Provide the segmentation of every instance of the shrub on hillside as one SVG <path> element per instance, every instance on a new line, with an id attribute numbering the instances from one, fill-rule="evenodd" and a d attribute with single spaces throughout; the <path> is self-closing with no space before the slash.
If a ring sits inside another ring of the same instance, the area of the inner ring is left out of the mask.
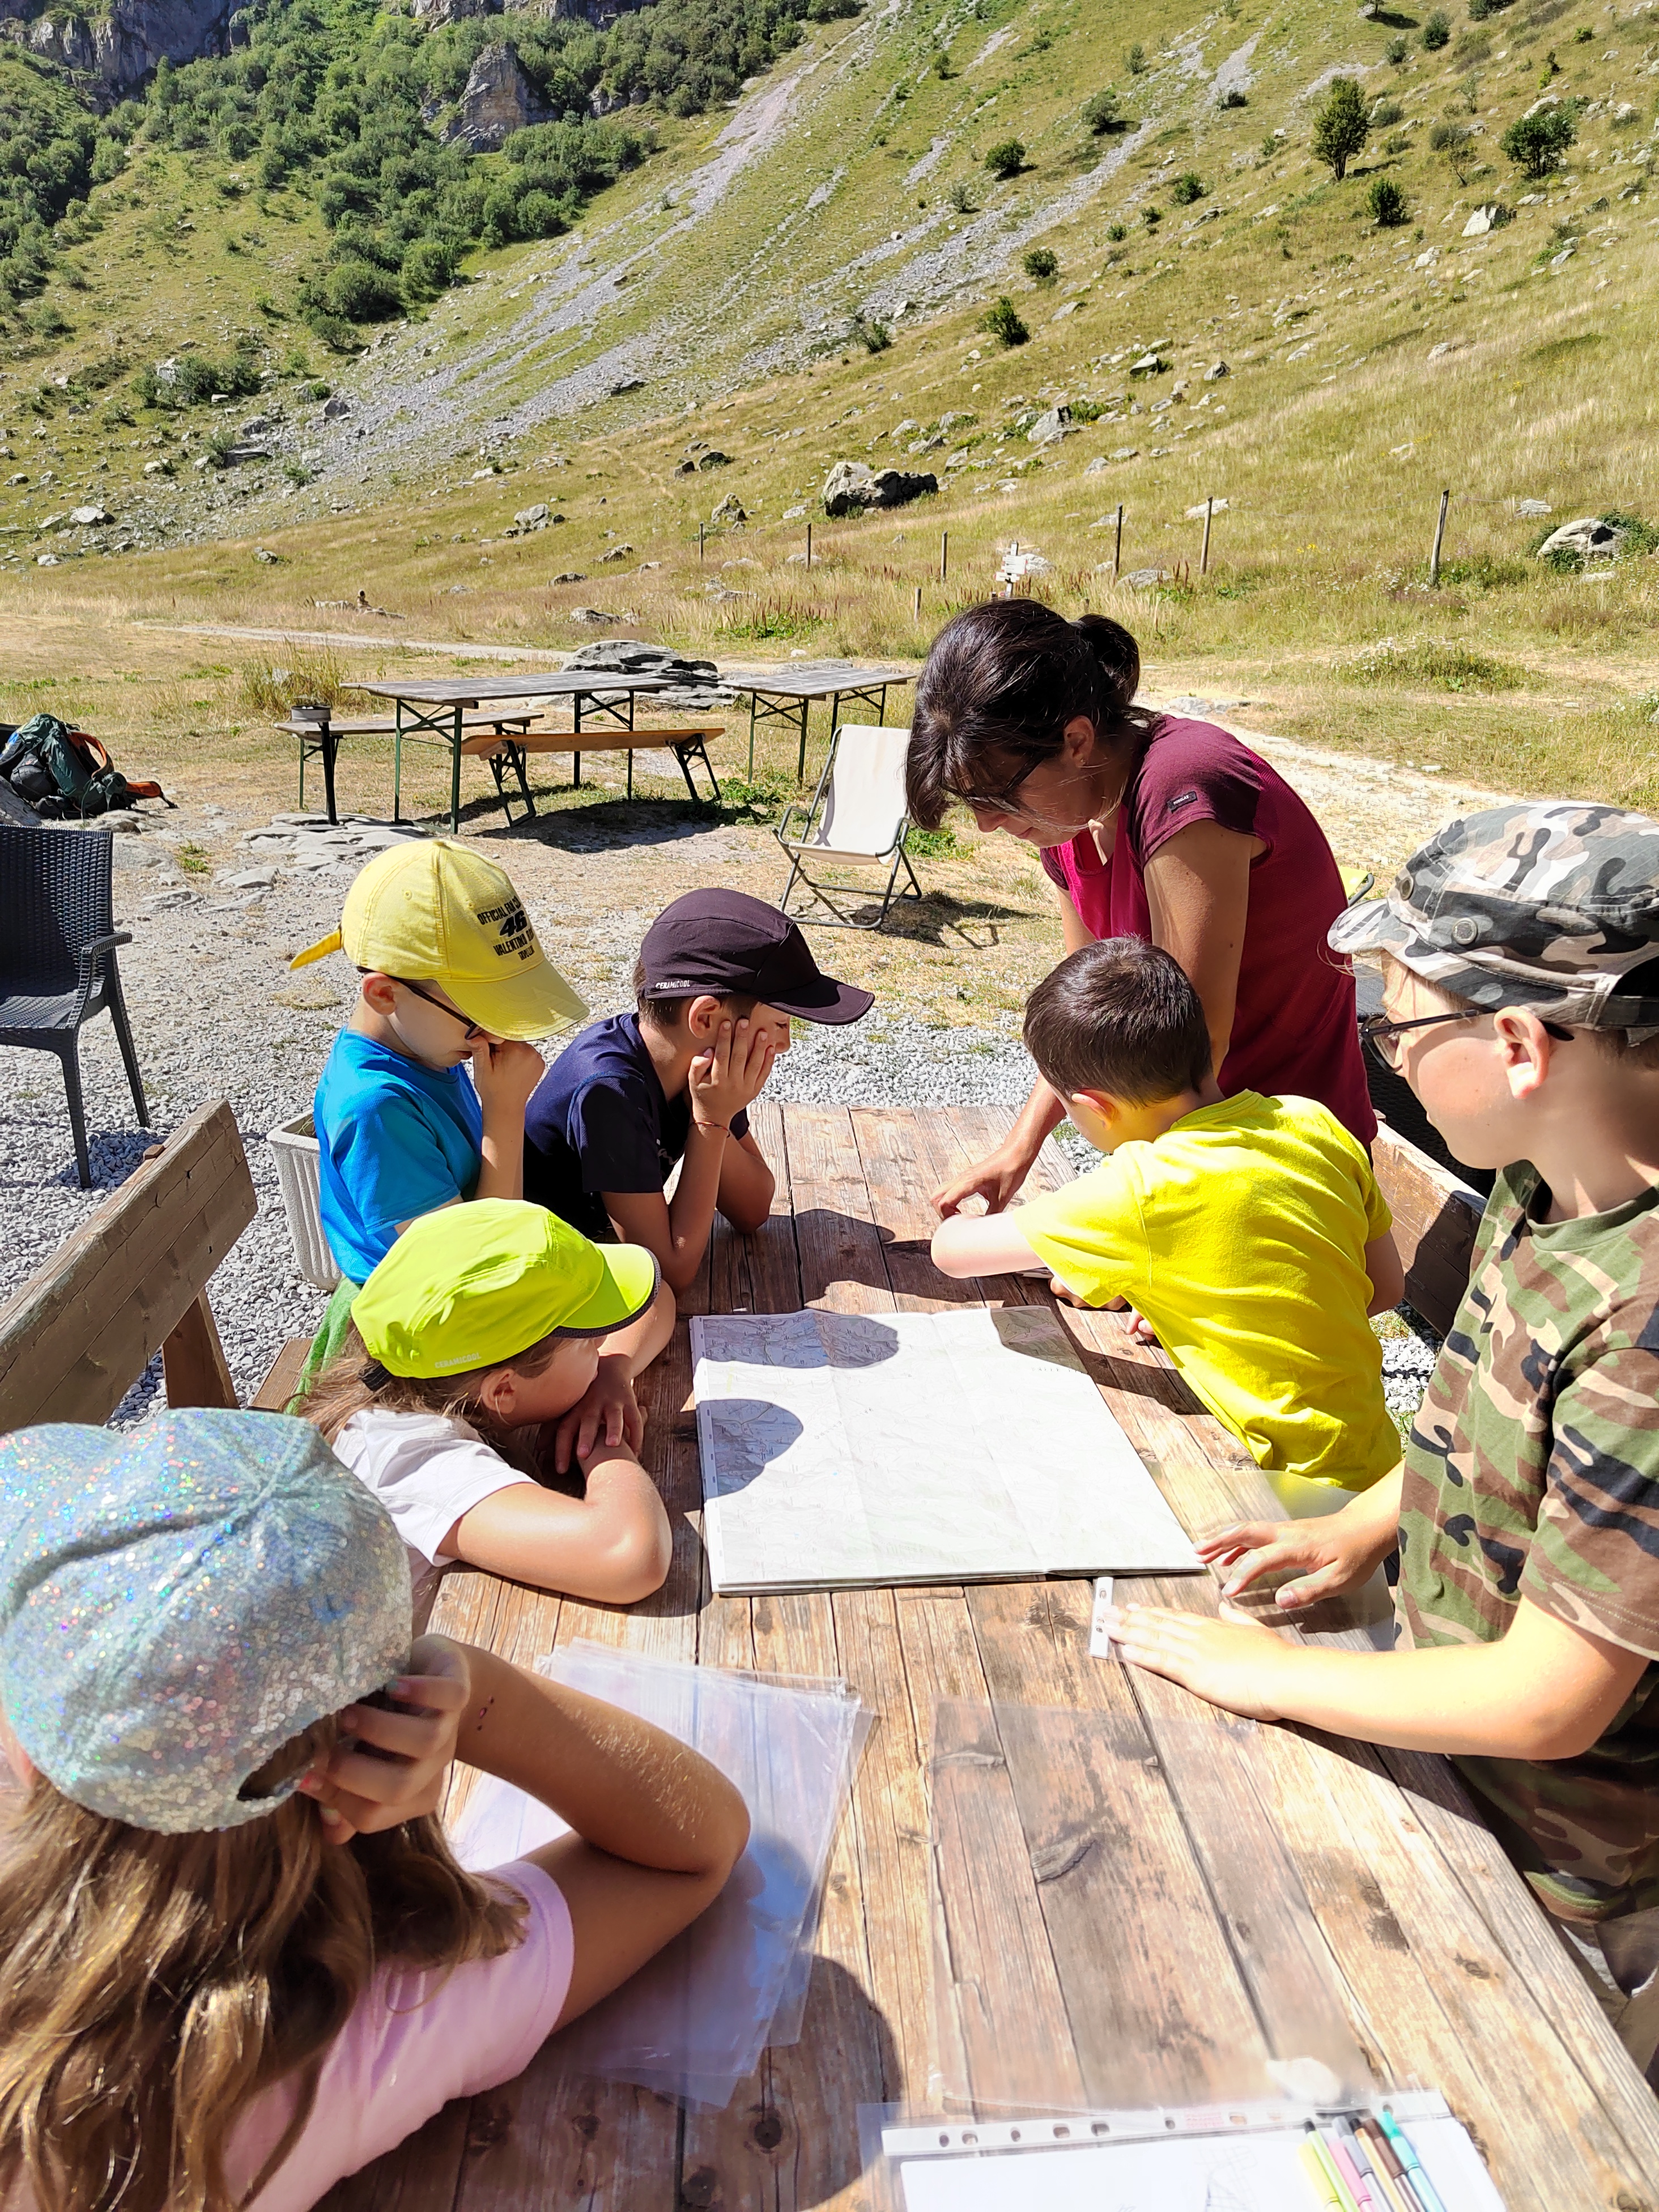
<path id="1" fill-rule="evenodd" d="M 1344 179 L 1349 161 L 1363 149 L 1370 129 L 1363 96 L 1356 80 L 1340 76 L 1333 82 L 1328 96 L 1316 118 L 1310 146 L 1315 157 L 1330 168 L 1336 181 Z"/>
<path id="2" fill-rule="evenodd" d="M 1449 43 L 1451 33 L 1449 19 L 1443 9 L 1436 9 L 1425 18 L 1421 34 L 1422 45 L 1427 52 L 1439 52 Z"/>
<path id="3" fill-rule="evenodd" d="M 1106 234 L 1109 240 L 1114 243 L 1121 243 L 1127 237 L 1127 232 L 1126 225 L 1120 222 L 1114 222 L 1108 226 Z"/>
<path id="4" fill-rule="evenodd" d="M 808 0 L 805 14 L 808 19 L 816 21 L 830 21 L 851 19 L 857 16 L 862 10 L 862 0 Z"/>
<path id="5" fill-rule="evenodd" d="M 1125 58 L 1126 67 L 1132 76 L 1145 73 L 1149 66 L 1144 47 L 1140 43 L 1135 42 L 1126 50 Z"/>
<path id="6" fill-rule="evenodd" d="M 965 215 L 976 211 L 969 185 L 964 179 L 956 179 L 950 186 L 946 195 L 947 203 L 957 214 Z"/>
<path id="7" fill-rule="evenodd" d="M 1081 120 L 1094 136 L 1102 136 L 1129 127 L 1127 118 L 1122 115 L 1121 97 L 1115 88 L 1109 87 L 1091 96 L 1085 104 L 1081 112 Z"/>
<path id="8" fill-rule="evenodd" d="M 1402 66 L 1407 58 L 1408 42 L 1403 34 L 1398 34 L 1389 41 L 1384 50 L 1386 60 L 1394 66 Z"/>
<path id="9" fill-rule="evenodd" d="M 1010 298 L 1005 295 L 1000 296 L 981 319 L 981 328 L 997 339 L 1006 348 L 1017 347 L 1028 342 L 1030 332 Z"/>
<path id="10" fill-rule="evenodd" d="M 1188 171 L 1176 178 L 1170 188 L 1171 197 L 1179 205 L 1190 205 L 1204 196 L 1207 188 L 1195 172 Z"/>
<path id="11" fill-rule="evenodd" d="M 1463 168 L 1472 142 L 1472 134 L 1468 125 L 1458 120 L 1442 118 L 1431 126 L 1428 142 L 1431 150 L 1442 154 L 1462 182 L 1463 178 Z"/>
<path id="12" fill-rule="evenodd" d="M 196 352 L 181 353 L 165 370 L 160 365 L 144 368 L 133 380 L 133 389 L 141 404 L 146 407 L 179 409 L 209 404 L 216 393 L 234 398 L 252 396 L 260 390 L 258 358 L 250 344 L 219 359 Z"/>
<path id="13" fill-rule="evenodd" d="M 1404 226 L 1410 219 L 1407 197 L 1397 182 L 1389 177 L 1377 177 L 1372 181 L 1367 198 L 1368 210 L 1378 228 L 1395 228 Z"/>
<path id="14" fill-rule="evenodd" d="M 983 166 L 994 176 L 1000 179 L 1007 179 L 1019 173 L 1025 164 L 1026 150 L 1023 142 L 1012 137 L 997 143 L 988 149 L 983 157 Z"/>
<path id="15" fill-rule="evenodd" d="M 1027 251 L 1023 257 L 1023 266 L 1026 274 L 1037 282 L 1050 282 L 1057 276 L 1060 265 L 1057 255 L 1049 248 L 1036 247 Z"/>
<path id="16" fill-rule="evenodd" d="M 1577 135 L 1575 117 L 1567 106 L 1543 107 L 1513 122 L 1499 140 L 1500 149 L 1529 178 L 1540 179 L 1559 169 L 1568 149 L 1575 143 Z"/>
<path id="17" fill-rule="evenodd" d="M 1370 110 L 1370 121 L 1374 129 L 1388 128 L 1403 120 L 1404 108 L 1399 100 L 1390 96 L 1385 96 L 1376 100 Z"/>

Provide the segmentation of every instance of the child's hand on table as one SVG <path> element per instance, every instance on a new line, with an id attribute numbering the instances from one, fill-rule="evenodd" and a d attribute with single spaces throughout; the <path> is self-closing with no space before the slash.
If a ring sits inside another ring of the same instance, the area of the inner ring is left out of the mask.
<path id="1" fill-rule="evenodd" d="M 542 1054 L 531 1044 L 520 1041 L 484 1039 L 474 1045 L 472 1055 L 473 1080 L 483 1107 L 521 1115 L 546 1068 Z"/>
<path id="2" fill-rule="evenodd" d="M 601 1357 L 596 1377 L 581 1400 L 560 1419 L 554 1434 L 553 1462 L 556 1474 L 568 1472 L 574 1457 L 583 1462 L 601 1445 L 614 1449 L 621 1444 L 637 1455 L 643 1440 L 645 1423 L 629 1373 L 629 1361 L 623 1356 Z"/>
<path id="3" fill-rule="evenodd" d="M 409 1712 L 364 1703 L 346 1708 L 341 1716 L 342 1738 L 328 1759 L 303 1777 L 297 1787 L 317 1803 L 325 1841 L 348 1844 L 356 1834 L 375 1832 L 436 1810 L 449 1765 L 454 1758 L 459 1723 L 470 1693 L 470 1672 L 465 1648 L 441 1636 L 424 1636 L 412 1644 L 408 1671 L 388 1686 L 386 1698 Z"/>
<path id="4" fill-rule="evenodd" d="M 1125 1662 L 1170 1679 L 1213 1705 L 1260 1722 L 1279 1718 L 1289 1688 L 1287 1674 L 1307 1654 L 1269 1629 L 1252 1624 L 1237 1625 L 1158 1607 L 1133 1606 L 1108 1612 L 1104 1625 Z"/>
<path id="5" fill-rule="evenodd" d="M 1232 1567 L 1222 1588 L 1223 1599 L 1237 1596 L 1264 1575 L 1291 1572 L 1297 1576 L 1273 1593 L 1278 1606 L 1287 1610 L 1304 1607 L 1364 1583 L 1394 1547 L 1396 1532 L 1392 1523 L 1380 1530 L 1346 1510 L 1309 1520 L 1240 1523 L 1198 1542 L 1194 1547 L 1206 1565 Z"/>
<path id="6" fill-rule="evenodd" d="M 728 1127 L 734 1115 L 754 1102 L 769 1078 L 775 1055 L 775 1040 L 770 1030 L 754 1029 L 745 1018 L 734 1024 L 723 1019 L 710 1049 L 698 1054 L 692 1060 L 687 1079 L 693 1122 L 702 1127 Z"/>

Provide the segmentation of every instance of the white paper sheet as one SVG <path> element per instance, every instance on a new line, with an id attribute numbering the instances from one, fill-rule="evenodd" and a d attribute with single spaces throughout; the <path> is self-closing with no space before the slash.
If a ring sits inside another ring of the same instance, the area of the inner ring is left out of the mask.
<path id="1" fill-rule="evenodd" d="M 1182 2136 L 1169 2139 L 899 2159 L 903 2212 L 1316 2212 L 1314 2197 L 1297 2157 L 1300 2128 L 1255 2134 Z M 1468 2133 L 1449 2116 L 1410 2121 L 1411 2138 L 1449 2212 L 1504 2212 L 1504 2203 Z"/>
<path id="2" fill-rule="evenodd" d="M 693 1316 L 691 1331 L 708 1549 L 714 1589 L 720 1593 L 1036 1577 L 1060 1573 L 1198 1571 L 1200 1564 L 1176 1520 L 1047 1308 L 975 1309 L 944 1314 Z"/>

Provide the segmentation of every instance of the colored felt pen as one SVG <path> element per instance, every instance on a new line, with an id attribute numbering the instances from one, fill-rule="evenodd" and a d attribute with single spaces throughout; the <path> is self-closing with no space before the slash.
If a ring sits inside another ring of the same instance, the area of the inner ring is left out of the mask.
<path id="1" fill-rule="evenodd" d="M 1322 2212 L 1342 2212 L 1331 2175 L 1320 2158 L 1312 2141 L 1306 2137 L 1298 2147 L 1297 2155 L 1306 2174 L 1316 2203 Z"/>
<path id="2" fill-rule="evenodd" d="M 1377 2117 L 1406 2172 L 1406 2177 L 1423 2205 L 1425 2212 L 1445 2212 L 1445 2209 L 1410 2140 L 1385 2106 Z"/>
<path id="3" fill-rule="evenodd" d="M 1395 2191 L 1377 2161 L 1371 2157 L 1366 2139 L 1354 2118 L 1346 2115 L 1339 2117 L 1338 2126 L 1349 2154 L 1368 2185 L 1376 2212 L 1406 2212 L 1400 2197 Z"/>
<path id="4" fill-rule="evenodd" d="M 1387 2180 L 1403 2212 L 1425 2212 L 1421 2202 L 1413 2190 L 1391 2142 L 1374 2116 L 1367 2112 L 1359 2122 L 1360 2130 L 1379 2171 Z"/>
<path id="5" fill-rule="evenodd" d="M 1359 2208 L 1335 2160 L 1330 2142 L 1311 2122 L 1309 2125 L 1309 2139 L 1315 2146 L 1334 2192 L 1334 2201 L 1340 2208 L 1340 2212 L 1359 2212 Z"/>
<path id="6" fill-rule="evenodd" d="M 1355 2202 L 1359 2212 L 1376 2212 L 1376 2202 L 1367 2179 L 1361 2172 L 1352 2155 L 1349 2143 L 1340 2130 L 1327 2137 L 1328 2148 L 1340 2175 Z"/>

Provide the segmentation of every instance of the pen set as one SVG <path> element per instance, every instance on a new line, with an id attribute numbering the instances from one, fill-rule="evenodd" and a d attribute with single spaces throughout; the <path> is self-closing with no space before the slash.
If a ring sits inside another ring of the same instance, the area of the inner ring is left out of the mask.
<path id="1" fill-rule="evenodd" d="M 1310 2121 L 1298 2154 L 1320 2212 L 1448 2212 L 1407 2136 L 1385 2106 L 1380 2113 L 1343 2114 L 1322 2127 Z"/>

